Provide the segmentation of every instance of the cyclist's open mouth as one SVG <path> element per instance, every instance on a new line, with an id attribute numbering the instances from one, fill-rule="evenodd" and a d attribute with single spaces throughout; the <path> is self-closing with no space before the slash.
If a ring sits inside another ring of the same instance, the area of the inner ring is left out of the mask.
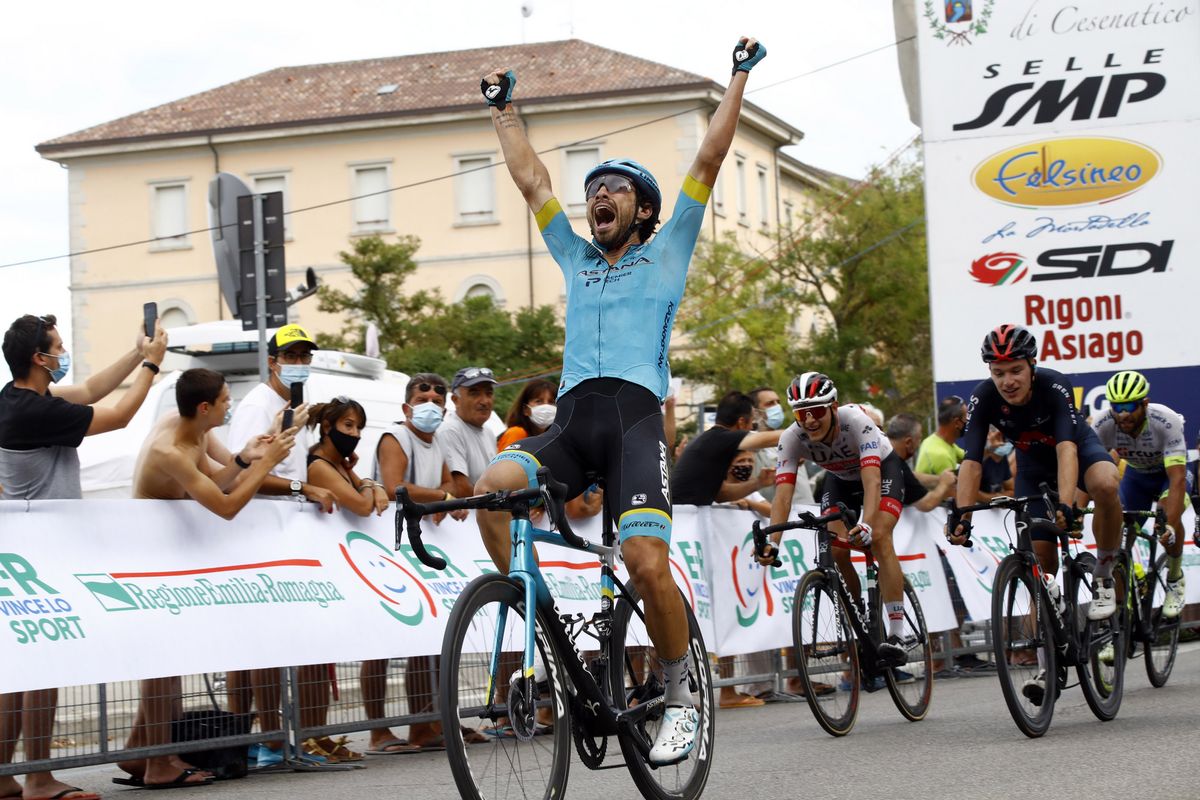
<path id="1" fill-rule="evenodd" d="M 615 208 L 605 203 L 597 203 L 593 209 L 594 230 L 598 234 L 612 229 L 615 224 L 617 215 Z"/>

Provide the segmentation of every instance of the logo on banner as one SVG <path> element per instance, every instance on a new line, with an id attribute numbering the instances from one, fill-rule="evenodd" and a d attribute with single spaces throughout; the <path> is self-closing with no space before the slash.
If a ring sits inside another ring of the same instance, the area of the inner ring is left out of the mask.
<path id="1" fill-rule="evenodd" d="M 1041 269 L 1030 278 L 1033 282 L 1081 278 L 1118 277 L 1148 272 L 1159 273 L 1166 271 L 1174 241 L 1167 240 L 1157 244 L 1145 242 L 1064 248 L 1045 251 L 1038 256 L 1036 263 Z M 994 286 L 1020 281 L 1028 272 L 1024 256 L 1016 253 L 993 253 L 981 257 L 972 262 L 970 273 L 977 282 Z M 1132 259 L 1127 254 L 1140 254 Z"/>
<path id="2" fill-rule="evenodd" d="M 1025 277 L 1028 272 L 1023 256 L 1015 253 L 1002 252 L 985 255 L 973 261 L 970 270 L 971 276 L 978 282 L 993 286 L 1001 285 L 1007 283 L 1015 283 Z"/>
<path id="3" fill-rule="evenodd" d="M 734 546 L 730 558 L 733 585 L 738 602 L 735 612 L 738 624 L 743 627 L 748 627 L 756 621 L 761 611 L 771 617 L 774 612 L 774 600 L 767 585 L 767 570 L 759 564 L 754 556 L 753 533 L 748 533 L 740 547 Z"/>
<path id="4" fill-rule="evenodd" d="M 1160 94 L 1168 82 L 1163 75 L 1153 72 L 1127 73 L 1086 77 L 1069 87 L 1065 79 L 1050 80 L 1043 83 L 1023 82 L 1002 87 L 989 96 L 979 114 L 972 120 L 953 124 L 954 131 L 975 130 L 992 125 L 1006 113 L 1009 100 L 1027 92 L 1032 92 L 1000 126 L 1005 127 L 1015 126 L 1033 111 L 1032 124 L 1047 124 L 1055 122 L 1070 109 L 1070 121 L 1086 121 L 1095 116 L 1099 118 L 1117 118 L 1123 103 L 1143 102 Z M 996 78 L 998 65 L 992 65 L 984 78 Z M 1107 87 L 1101 92 L 1107 79 Z"/>
<path id="5" fill-rule="evenodd" d="M 1162 170 L 1162 158 L 1153 149 L 1129 140 L 1104 137 L 1077 137 L 1033 142 L 1004 150 L 984 160 L 973 170 L 972 181 L 978 189 L 990 198 L 1009 205 L 1024 207 L 1077 206 L 1107 202 L 1128 196 L 1146 185 Z"/>
<path id="6" fill-rule="evenodd" d="M 972 45 L 972 36 L 978 36 L 988 32 L 988 23 L 991 17 L 994 0 L 924 0 L 924 16 L 933 32 L 934 39 L 945 40 L 947 45 Z"/>
<path id="7" fill-rule="evenodd" d="M 437 608 L 432 596 L 420 579 L 395 559 L 394 551 L 362 532 L 351 531 L 346 534 L 346 540 L 339 547 L 345 559 L 360 580 L 380 598 L 380 606 L 396 620 L 406 625 L 413 626 L 421 624 L 427 607 L 432 616 L 437 617 Z"/>
<path id="8" fill-rule="evenodd" d="M 80 615 L 75 614 L 73 604 L 55 588 L 39 577 L 36 568 L 24 557 L 15 553 L 0 553 L 0 610 L 18 644 L 34 644 L 75 640 L 86 638 Z"/>

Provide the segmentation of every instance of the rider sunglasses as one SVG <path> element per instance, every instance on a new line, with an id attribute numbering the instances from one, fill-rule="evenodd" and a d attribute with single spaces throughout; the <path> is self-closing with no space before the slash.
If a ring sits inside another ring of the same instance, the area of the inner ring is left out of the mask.
<path id="1" fill-rule="evenodd" d="M 608 194 L 615 194 L 634 191 L 634 186 L 631 180 L 625 176 L 612 174 L 598 176 L 588 183 L 585 190 L 585 199 L 589 200 L 596 195 L 601 187 L 605 188 Z"/>
<path id="2" fill-rule="evenodd" d="M 794 409 L 794 415 L 798 421 L 803 422 L 806 416 L 811 415 L 814 420 L 822 420 L 831 409 L 830 405 L 822 405 L 816 406 Z"/>
<path id="3" fill-rule="evenodd" d="M 1126 402 L 1112 403 L 1111 406 L 1113 413 L 1133 413 L 1140 407 L 1141 403 L 1140 401 L 1130 401 Z"/>

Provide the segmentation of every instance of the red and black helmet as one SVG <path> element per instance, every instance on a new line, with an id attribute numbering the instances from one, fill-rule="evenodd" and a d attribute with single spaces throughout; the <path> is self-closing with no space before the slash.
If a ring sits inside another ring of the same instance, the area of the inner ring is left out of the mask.
<path id="1" fill-rule="evenodd" d="M 796 410 L 809 407 L 831 404 L 837 400 L 837 390 L 830 377 L 818 372 L 807 372 L 798 376 L 792 381 L 787 390 L 787 399 L 792 409 Z"/>
<path id="2" fill-rule="evenodd" d="M 1037 360 L 1037 341 L 1031 332 L 1023 326 L 1004 323 L 988 333 L 981 347 L 981 358 L 986 363 L 1025 360 Z"/>

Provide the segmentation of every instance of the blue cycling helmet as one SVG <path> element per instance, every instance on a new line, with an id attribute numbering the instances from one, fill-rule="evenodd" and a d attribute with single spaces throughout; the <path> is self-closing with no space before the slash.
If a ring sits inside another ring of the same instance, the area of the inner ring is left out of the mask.
<path id="1" fill-rule="evenodd" d="M 630 178 L 634 184 L 641 201 L 650 203 L 653 213 L 649 219 L 651 229 L 657 224 L 662 205 L 662 195 L 656 179 L 644 166 L 630 159 L 609 159 L 597 165 L 589 171 L 584 180 L 584 188 L 596 177 L 605 174 L 619 174 Z"/>

